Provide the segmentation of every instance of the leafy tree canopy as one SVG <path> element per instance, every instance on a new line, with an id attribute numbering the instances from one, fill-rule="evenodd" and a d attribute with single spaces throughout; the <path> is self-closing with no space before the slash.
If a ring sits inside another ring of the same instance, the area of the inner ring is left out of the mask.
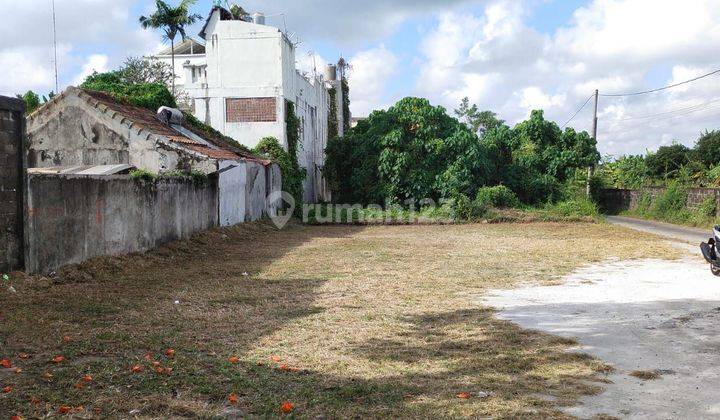
<path id="1" fill-rule="evenodd" d="M 707 131 L 699 137 L 695 145 L 693 156 L 695 160 L 700 162 L 709 167 L 720 164 L 720 131 L 715 130 L 711 131 Z"/>
<path id="2" fill-rule="evenodd" d="M 655 177 L 669 179 L 677 177 L 681 168 L 690 162 L 691 152 L 689 148 L 679 143 L 676 143 L 669 146 L 660 147 L 657 152 L 647 155 L 646 162 L 650 174 Z"/>

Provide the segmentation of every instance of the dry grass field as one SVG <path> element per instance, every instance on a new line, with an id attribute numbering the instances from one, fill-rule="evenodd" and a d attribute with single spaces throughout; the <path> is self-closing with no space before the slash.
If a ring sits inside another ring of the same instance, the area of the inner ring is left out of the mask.
<path id="1" fill-rule="evenodd" d="M 612 368 L 588 356 L 569 352 L 571 341 L 519 328 L 493 317 L 493 311 L 476 303 L 487 288 L 512 287 L 522 282 L 552 282 L 581 265 L 614 257 L 625 259 L 643 257 L 647 252 L 646 235 L 601 224 L 528 223 L 522 224 L 431 226 L 315 227 L 294 225 L 281 232 L 261 223 L 207 232 L 189 241 L 174 243 L 146 254 L 102 259 L 60 271 L 54 278 L 13 276 L 11 282 L 17 293 L 0 288 L 0 358 L 12 367 L 0 370 L 0 412 L 3 418 L 18 415 L 28 418 L 63 413 L 79 417 L 259 417 L 288 415 L 300 417 L 460 417 L 465 416 L 522 417 L 565 417 L 560 407 L 576 403 L 579 396 L 600 392 L 605 371 Z M 653 256 L 673 257 L 676 252 L 654 242 Z"/>

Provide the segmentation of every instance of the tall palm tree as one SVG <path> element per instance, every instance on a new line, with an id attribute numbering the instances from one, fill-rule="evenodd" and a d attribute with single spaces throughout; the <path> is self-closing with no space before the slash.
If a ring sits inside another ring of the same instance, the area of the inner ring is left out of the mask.
<path id="1" fill-rule="evenodd" d="M 170 41 L 171 45 L 172 69 L 172 93 L 175 94 L 175 64 L 174 41 L 177 35 L 180 34 L 183 41 L 187 38 L 185 29 L 202 18 L 199 14 L 189 14 L 189 7 L 195 4 L 197 0 L 181 0 L 180 4 L 176 7 L 172 7 L 162 0 L 156 0 L 156 11 L 149 16 L 140 16 L 139 21 L 143 29 L 160 29 L 164 34 L 164 38 Z"/>

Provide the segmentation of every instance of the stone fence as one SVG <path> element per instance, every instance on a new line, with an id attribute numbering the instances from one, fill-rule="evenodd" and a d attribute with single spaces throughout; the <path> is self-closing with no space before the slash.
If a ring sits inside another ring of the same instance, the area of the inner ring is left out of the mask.
<path id="1" fill-rule="evenodd" d="M 665 187 L 650 187 L 636 190 L 626 189 L 606 189 L 601 191 L 599 198 L 599 203 L 602 210 L 609 214 L 617 214 L 626 211 L 636 209 L 639 201 L 644 194 L 648 194 L 653 200 L 665 191 Z M 716 202 L 717 216 L 720 216 L 720 189 L 712 188 L 688 188 L 687 208 L 693 208 L 697 207 L 709 197 L 713 197 Z"/>
<path id="2" fill-rule="evenodd" d="M 0 274 L 8 271 L 23 268 L 23 235 L 24 181 L 25 165 L 24 153 L 25 121 L 24 116 L 25 106 L 22 100 L 0 96 Z"/>

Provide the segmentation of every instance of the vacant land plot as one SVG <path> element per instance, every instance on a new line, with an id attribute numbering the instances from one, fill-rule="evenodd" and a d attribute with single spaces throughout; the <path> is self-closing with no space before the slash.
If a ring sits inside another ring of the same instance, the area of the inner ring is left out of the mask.
<path id="1" fill-rule="evenodd" d="M 578 266 L 612 257 L 635 258 L 647 256 L 646 236 L 606 225 L 541 223 L 488 225 L 364 227 L 292 227 L 281 232 L 264 225 L 250 225 L 204 233 L 191 241 L 176 243 L 145 255 L 100 260 L 61 272 L 54 278 L 12 278 L 15 293 L 0 289 L 0 358 L 12 367 L 0 371 L 0 412 L 34 417 L 61 410 L 81 416 L 278 416 L 284 410 L 301 417 L 454 416 L 562 416 L 559 407 L 576 402 L 579 396 L 600 391 L 606 364 L 568 351 L 573 341 L 522 329 L 493 317 L 493 312 L 476 304 L 484 290 L 511 287 L 525 281 L 549 283 Z M 672 257 L 676 252 L 655 242 L 652 255 Z"/>

